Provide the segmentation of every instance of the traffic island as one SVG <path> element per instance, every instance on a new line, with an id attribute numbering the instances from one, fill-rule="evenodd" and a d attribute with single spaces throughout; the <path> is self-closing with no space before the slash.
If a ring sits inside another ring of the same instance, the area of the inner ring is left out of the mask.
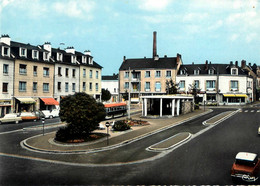
<path id="1" fill-rule="evenodd" d="M 163 151 L 171 149 L 180 144 L 184 142 L 189 139 L 190 139 L 191 135 L 190 133 L 186 132 L 181 132 L 183 133 L 179 133 L 167 139 L 153 145 L 149 147 L 148 146 L 148 150 L 159 152 L 157 151 Z"/>

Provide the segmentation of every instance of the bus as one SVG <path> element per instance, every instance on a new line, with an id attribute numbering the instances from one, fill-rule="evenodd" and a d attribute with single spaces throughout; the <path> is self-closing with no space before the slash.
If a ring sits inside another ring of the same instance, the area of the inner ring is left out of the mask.
<path id="1" fill-rule="evenodd" d="M 106 119 L 108 119 L 116 117 L 124 116 L 126 114 L 127 110 L 127 104 L 125 103 L 120 102 L 122 103 L 112 103 L 104 104 L 106 113 Z"/>

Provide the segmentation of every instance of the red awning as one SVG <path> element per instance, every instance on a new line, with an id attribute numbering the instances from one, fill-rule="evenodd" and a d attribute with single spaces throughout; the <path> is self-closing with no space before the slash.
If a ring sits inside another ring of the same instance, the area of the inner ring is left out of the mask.
<path id="1" fill-rule="evenodd" d="M 53 98 L 41 98 L 41 99 L 45 104 L 46 105 L 59 105 L 59 103 Z"/>

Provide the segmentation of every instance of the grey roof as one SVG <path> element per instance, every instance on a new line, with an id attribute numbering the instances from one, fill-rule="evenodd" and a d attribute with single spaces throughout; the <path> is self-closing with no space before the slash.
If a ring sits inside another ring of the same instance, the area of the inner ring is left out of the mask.
<path id="1" fill-rule="evenodd" d="M 102 80 L 118 80 L 118 74 L 115 74 L 111 75 L 104 75 L 102 76 Z"/>
<path id="2" fill-rule="evenodd" d="M 222 74 L 230 74 L 231 72 L 231 68 L 234 67 L 238 68 L 238 75 L 247 75 L 247 73 L 238 66 L 236 66 L 232 64 L 213 64 L 209 63 L 208 65 L 204 64 L 197 64 L 181 65 L 179 72 L 178 70 L 178 75 L 180 75 L 180 71 L 183 70 L 187 73 L 184 74 L 190 75 L 194 75 L 194 70 L 199 70 L 199 75 L 204 75 L 202 74 L 208 75 L 208 70 L 213 68 L 215 76 L 217 73 Z"/>
<path id="3" fill-rule="evenodd" d="M 165 57 L 163 58 L 159 58 L 158 60 L 154 60 L 154 58 L 148 58 L 130 59 L 126 59 L 121 65 L 119 69 L 120 70 L 128 70 L 130 66 L 131 71 L 132 70 L 136 70 L 149 69 L 175 69 L 177 66 L 177 58 L 175 57 Z"/>

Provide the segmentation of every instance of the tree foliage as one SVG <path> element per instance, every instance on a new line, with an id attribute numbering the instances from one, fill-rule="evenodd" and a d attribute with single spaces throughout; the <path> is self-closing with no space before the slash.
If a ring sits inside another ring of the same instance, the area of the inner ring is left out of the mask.
<path id="1" fill-rule="evenodd" d="M 190 85 L 189 89 L 190 93 L 194 96 L 194 100 L 195 104 L 198 104 L 199 103 L 199 99 L 198 95 L 201 89 L 197 88 L 198 87 L 194 84 L 193 84 L 191 85 Z"/>
<path id="2" fill-rule="evenodd" d="M 67 139 L 78 139 L 87 137 L 93 130 L 97 129 L 99 124 L 105 117 L 106 113 L 103 104 L 98 102 L 91 96 L 85 93 L 81 92 L 82 93 L 75 93 L 74 95 L 70 95 L 61 100 L 60 105 L 60 117 L 61 121 L 66 122 L 67 126 L 64 128 L 62 128 L 57 132 L 56 137 L 57 140 L 65 138 Z"/>
<path id="3" fill-rule="evenodd" d="M 174 83 L 175 82 L 171 79 L 169 80 L 167 80 L 166 83 L 166 93 L 169 94 L 177 94 L 178 92 L 178 84 Z"/>
<path id="4" fill-rule="evenodd" d="M 102 101 L 106 101 L 110 100 L 111 96 L 111 94 L 109 90 L 107 89 L 102 89 L 102 98 L 101 96 Z"/>

